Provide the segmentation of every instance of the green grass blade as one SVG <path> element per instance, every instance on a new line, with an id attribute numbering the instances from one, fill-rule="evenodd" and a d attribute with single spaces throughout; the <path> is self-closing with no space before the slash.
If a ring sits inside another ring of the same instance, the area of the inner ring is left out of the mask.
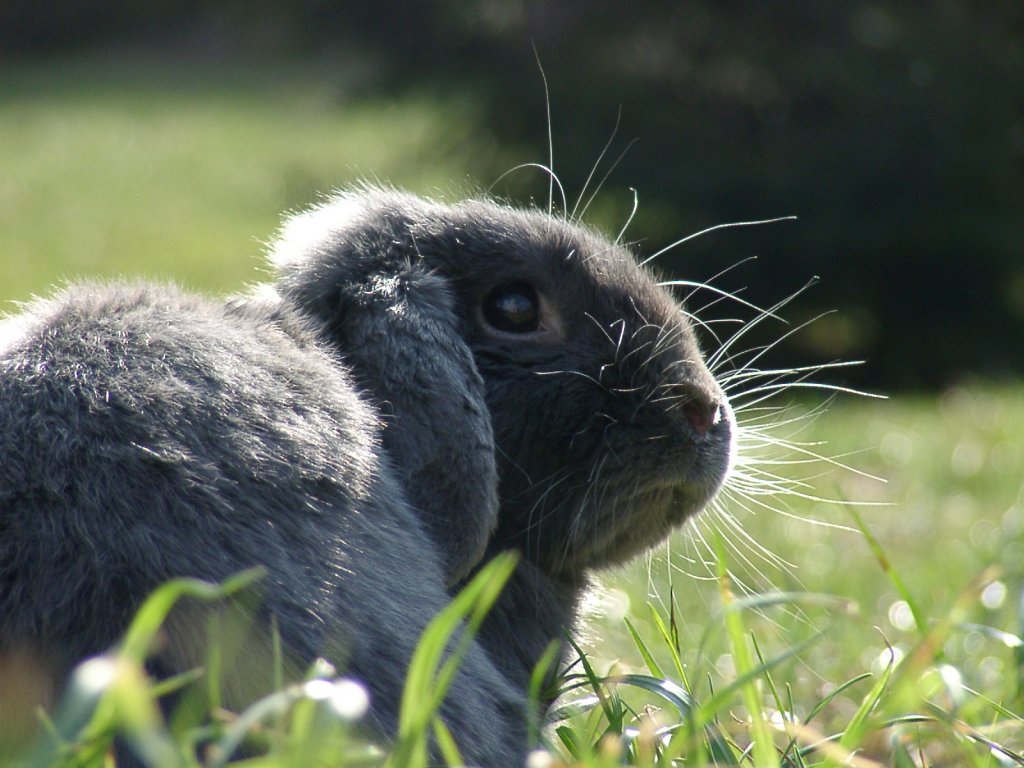
<path id="1" fill-rule="evenodd" d="M 726 630 L 735 665 L 739 678 L 746 678 L 739 687 L 742 697 L 751 719 L 752 756 L 755 768 L 778 768 L 779 761 L 770 727 L 764 716 L 758 683 L 760 678 L 766 671 L 765 666 L 755 667 L 750 650 L 741 611 L 730 609 L 736 601 L 731 589 L 731 579 L 727 572 L 725 550 L 720 536 L 715 536 L 720 592 L 725 612 Z"/>
<path id="2" fill-rule="evenodd" d="M 679 714 L 681 718 L 689 718 L 694 709 L 694 703 L 689 693 L 680 686 L 669 680 L 656 678 L 647 675 L 631 674 L 610 676 L 604 680 L 612 684 L 633 686 L 654 694 L 671 704 Z"/>
<path id="3" fill-rule="evenodd" d="M 567 641 L 576 652 L 584 671 L 584 675 L 590 687 L 598 699 L 602 710 L 609 725 L 621 720 L 621 713 L 616 710 L 615 706 L 604 687 L 601 677 L 597 675 L 591 664 L 589 659 L 576 642 L 571 637 Z"/>
<path id="4" fill-rule="evenodd" d="M 919 635 L 923 637 L 927 635 L 929 628 L 927 619 L 897 570 L 893 566 L 880 543 L 853 505 L 848 505 L 846 509 L 863 535 L 872 553 L 894 587 L 897 593 L 909 608 Z"/>
<path id="5" fill-rule="evenodd" d="M 724 605 L 707 624 L 698 643 L 698 651 L 701 658 L 707 658 L 706 651 L 716 633 L 727 627 L 727 622 L 721 619 L 727 611 L 753 611 L 774 607 L 787 605 L 816 606 L 831 608 L 846 616 L 856 615 L 858 611 L 856 603 L 840 596 L 823 593 L 793 592 L 787 591 L 773 591 L 765 593 L 746 595 L 738 598 L 734 594 L 730 604 Z"/>
<path id="6" fill-rule="evenodd" d="M 440 719 L 436 718 L 433 721 L 434 733 L 439 749 L 441 755 L 447 765 L 456 766 L 466 765 L 459 751 L 454 738 L 446 725 Z"/>
<path id="7" fill-rule="evenodd" d="M 664 679 L 665 675 L 661 667 L 654 658 L 644 640 L 628 617 L 624 617 L 623 621 L 634 644 L 636 646 L 648 669 L 653 675 Z"/>
<path id="8" fill-rule="evenodd" d="M 1016 693 L 1016 698 L 1019 705 L 1024 709 L 1024 646 L 1019 645 L 1014 649 Z M 1018 594 L 1017 631 L 1018 636 L 1024 638 L 1024 589 L 1021 589 Z"/>
<path id="9" fill-rule="evenodd" d="M 679 679 L 689 688 L 686 678 L 685 666 L 679 652 L 678 644 L 674 639 L 677 634 L 668 627 L 658 611 L 652 604 L 648 602 L 648 613 L 665 646 L 669 650 L 676 673 Z M 674 627 L 674 616 L 669 618 Z"/>
<path id="10" fill-rule="evenodd" d="M 251 585 L 263 577 L 265 572 L 261 567 L 240 573 L 219 585 L 196 579 L 175 579 L 164 584 L 150 595 L 136 614 L 120 646 L 119 653 L 139 663 L 145 660 L 153 641 L 174 605 L 184 596 L 206 601 L 214 601 L 228 597 Z"/>
<path id="11" fill-rule="evenodd" d="M 844 749 L 851 752 L 860 746 L 870 726 L 869 718 L 877 709 L 890 681 L 894 668 L 894 664 L 891 659 L 863 700 L 847 725 L 839 741 L 839 745 Z"/>
<path id="12" fill-rule="evenodd" d="M 560 726 L 556 728 L 556 734 L 572 758 L 577 761 L 582 758 L 582 749 L 578 738 L 574 729 L 568 726 Z"/>
<path id="13" fill-rule="evenodd" d="M 919 684 L 925 672 L 940 659 L 944 644 L 955 627 L 963 623 L 971 609 L 977 605 L 982 589 L 997 577 L 999 569 L 993 566 L 983 570 L 960 591 L 946 615 L 936 622 L 899 664 L 893 677 L 891 694 L 887 698 L 886 712 L 891 715 L 900 714 L 914 710 L 919 704 L 927 690 Z"/>
<path id="14" fill-rule="evenodd" d="M 449 688 L 459 664 L 470 646 L 478 628 L 515 568 L 517 559 L 513 553 L 503 553 L 488 563 L 430 623 L 424 632 L 410 662 L 400 707 L 398 736 L 394 750 L 387 763 L 391 768 L 415 768 L 426 765 L 429 734 L 431 723 Z"/>
<path id="15" fill-rule="evenodd" d="M 242 573 L 219 585 L 193 579 L 175 579 L 161 586 L 147 598 L 136 614 L 116 652 L 84 662 L 73 674 L 67 693 L 61 702 L 53 722 L 55 731 L 45 735 L 29 760 L 31 766 L 47 766 L 70 744 L 78 745 L 78 755 L 88 755 L 93 750 L 104 752 L 116 733 L 123 734 L 145 761 L 153 765 L 166 766 L 184 765 L 185 754 L 168 731 L 158 704 L 158 697 L 180 684 L 193 673 L 156 686 L 146 675 L 144 663 L 168 614 L 181 598 L 190 597 L 206 601 L 221 600 L 247 587 L 262 576 L 261 568 Z"/>
<path id="16" fill-rule="evenodd" d="M 765 670 L 763 677 L 773 698 L 779 717 L 790 718 L 793 708 L 784 703 L 773 678 L 766 666 L 765 660 L 758 642 L 752 633 L 751 640 L 754 652 L 757 658 L 758 666 Z M 782 750 L 781 760 L 785 763 L 789 762 L 787 756 L 794 748 L 796 742 L 795 737 L 791 737 L 784 750 Z M 803 762 L 798 756 L 797 761 Z"/>
<path id="17" fill-rule="evenodd" d="M 594 695 L 580 698 L 555 707 L 547 715 L 546 720 L 550 723 L 556 723 L 579 717 L 601 707 L 601 699 Z"/>
<path id="18" fill-rule="evenodd" d="M 809 724 L 828 704 L 841 695 L 854 685 L 864 680 L 872 677 L 871 673 L 865 672 L 843 683 L 832 690 L 827 695 L 817 702 L 804 719 L 804 724 Z"/>
<path id="19" fill-rule="evenodd" d="M 532 671 L 528 691 L 528 738 L 531 746 L 540 743 L 543 728 L 542 717 L 543 708 L 547 703 L 555 700 L 558 695 L 558 684 L 557 675 L 555 671 L 561 654 L 561 644 L 556 641 L 551 641 Z"/>

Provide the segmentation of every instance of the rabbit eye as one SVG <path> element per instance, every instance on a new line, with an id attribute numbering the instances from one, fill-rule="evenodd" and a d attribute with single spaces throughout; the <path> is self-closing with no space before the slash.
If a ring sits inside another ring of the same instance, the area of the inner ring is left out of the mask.
<path id="1" fill-rule="evenodd" d="M 540 323 L 539 301 L 536 291 L 527 283 L 519 282 L 501 285 L 491 290 L 483 300 L 482 309 L 483 316 L 487 323 L 497 330 L 510 333 L 529 333 L 538 330 Z"/>

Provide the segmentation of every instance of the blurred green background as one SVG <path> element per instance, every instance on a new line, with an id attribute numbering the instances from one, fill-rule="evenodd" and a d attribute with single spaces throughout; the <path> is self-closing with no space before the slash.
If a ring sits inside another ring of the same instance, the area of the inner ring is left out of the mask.
<path id="1" fill-rule="evenodd" d="M 888 503 L 860 510 L 929 620 L 945 615 L 958 591 L 987 565 L 1000 565 L 1003 574 L 971 608 L 971 621 L 1015 631 L 1024 556 L 1024 402 L 1018 381 L 1024 370 L 1024 3 L 1007 1 L 789 3 L 436 0 L 402 4 L 187 0 L 8 0 L 0 5 L 0 301 L 4 309 L 76 276 L 128 274 L 170 278 L 196 289 L 225 294 L 263 277 L 261 254 L 285 211 L 300 208 L 334 187 L 365 177 L 451 198 L 484 190 L 546 207 L 548 179 L 534 168 L 505 173 L 523 163 L 548 163 L 548 106 L 555 168 L 572 210 L 580 198 L 588 221 L 617 234 L 640 202 L 626 235 L 644 255 L 714 224 L 792 215 L 799 221 L 713 232 L 674 249 L 656 261 L 662 272 L 692 280 L 713 280 L 761 306 L 773 305 L 819 275 L 820 281 L 783 311 L 791 325 L 768 324 L 750 346 L 772 341 L 804 321 L 835 309 L 774 349 L 763 367 L 864 358 L 864 365 L 825 372 L 816 378 L 896 395 L 888 403 L 843 397 L 824 416 L 780 422 L 778 435 L 804 447 L 763 455 L 767 460 L 800 462 L 809 449 L 889 480 L 885 484 L 822 462 L 765 468 L 806 479 L 811 497 L 728 501 L 739 528 L 712 514 L 639 565 L 607 575 L 606 603 L 587 608 L 610 620 L 593 638 L 609 658 L 629 654 L 613 597 L 628 596 L 635 617 L 650 594 L 665 601 L 672 579 L 689 648 L 695 648 L 716 598 L 699 541 L 722 529 L 735 545 L 730 563 L 751 585 L 835 593 L 856 600 L 863 617 L 847 622 L 833 610 L 766 615 L 768 626 L 791 639 L 829 621 L 837 626 L 793 671 L 793 686 L 820 691 L 878 663 L 887 643 L 906 650 L 915 636 L 903 601 L 859 534 L 816 526 L 808 519 L 851 526 L 849 511 L 827 499 Z M 984 633 L 965 627 L 944 650 L 968 683 L 1013 706 L 1024 703 L 1010 650 Z M 739 307 L 718 303 L 702 316 L 730 317 Z M 796 413 L 813 412 L 815 401 L 797 400 Z"/>
<path id="2" fill-rule="evenodd" d="M 837 309 L 782 346 L 781 360 L 864 358 L 869 364 L 845 373 L 844 381 L 892 389 L 942 387 L 971 374 L 1006 376 L 1024 371 L 1024 6 L 1017 2 L 657 2 L 478 0 L 373 4 L 311 0 L 292 2 L 8 0 L 0 8 L 0 299 L 22 298 L 62 275 L 145 271 L 221 291 L 253 277 L 261 240 L 269 239 L 281 213 L 355 177 L 376 177 L 421 191 L 456 194 L 488 187 L 515 164 L 548 161 L 547 111 L 538 58 L 550 86 L 554 163 L 572 208 L 607 142 L 614 138 L 596 176 L 611 172 L 586 217 L 614 233 L 627 221 L 636 188 L 640 206 L 627 234 L 646 253 L 707 226 L 741 220 L 796 214 L 799 222 L 721 232 L 696 239 L 658 260 L 661 270 L 703 280 L 752 255 L 759 256 L 716 282 L 760 304 L 772 304 L 816 275 L 822 279 L 788 314 L 794 322 Z M 548 184 L 539 171 L 519 171 L 504 178 L 494 192 L 546 205 Z"/>

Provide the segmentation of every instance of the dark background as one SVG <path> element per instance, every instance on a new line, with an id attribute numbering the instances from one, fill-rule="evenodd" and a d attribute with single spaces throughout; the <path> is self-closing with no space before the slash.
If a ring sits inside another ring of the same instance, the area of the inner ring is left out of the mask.
<path id="1" fill-rule="evenodd" d="M 0 5 L 0 62 L 110 48 L 183 59 L 241 64 L 254 57 L 309 61 L 360 61 L 360 87 L 377 98 L 390 93 L 457 94 L 477 100 L 497 141 L 531 148 L 538 162 L 548 158 L 546 104 L 538 57 L 549 87 L 555 167 L 573 202 L 622 115 L 598 177 L 626 150 L 589 217 L 618 232 L 639 193 L 639 210 L 627 233 L 647 254 L 685 234 L 726 222 L 796 214 L 800 221 L 714 233 L 693 240 L 657 261 L 663 271 L 707 278 L 755 253 L 760 255 L 715 282 L 768 306 L 819 274 L 823 279 L 786 311 L 794 323 L 835 308 L 783 351 L 795 360 L 867 359 L 869 364 L 842 374 L 849 383 L 886 389 L 940 387 L 970 376 L 1006 376 L 1024 373 L 1024 2 L 995 1 L 787 3 L 438 0 L 404 3 L 171 0 L 8 0 Z M 516 173 L 497 191 L 546 204 L 547 184 L 538 174 Z"/>

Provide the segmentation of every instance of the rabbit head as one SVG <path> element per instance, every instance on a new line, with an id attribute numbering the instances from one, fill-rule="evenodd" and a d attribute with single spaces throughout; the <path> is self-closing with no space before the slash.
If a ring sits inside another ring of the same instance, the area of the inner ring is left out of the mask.
<path id="1" fill-rule="evenodd" d="M 317 316 L 367 389 L 388 406 L 393 420 L 384 443 L 411 481 L 409 489 L 439 546 L 449 556 L 448 576 L 457 580 L 488 545 L 492 551 L 516 548 L 548 575 L 574 581 L 588 569 L 622 561 L 660 541 L 673 528 L 701 509 L 720 488 L 731 462 L 734 423 L 725 396 L 705 366 L 687 316 L 672 295 L 651 277 L 628 250 L 577 223 L 537 211 L 513 209 L 485 199 L 446 205 L 391 190 L 367 188 L 340 194 L 288 222 L 272 254 L 281 295 Z M 372 323 L 363 322 L 368 304 L 381 307 Z"/>

